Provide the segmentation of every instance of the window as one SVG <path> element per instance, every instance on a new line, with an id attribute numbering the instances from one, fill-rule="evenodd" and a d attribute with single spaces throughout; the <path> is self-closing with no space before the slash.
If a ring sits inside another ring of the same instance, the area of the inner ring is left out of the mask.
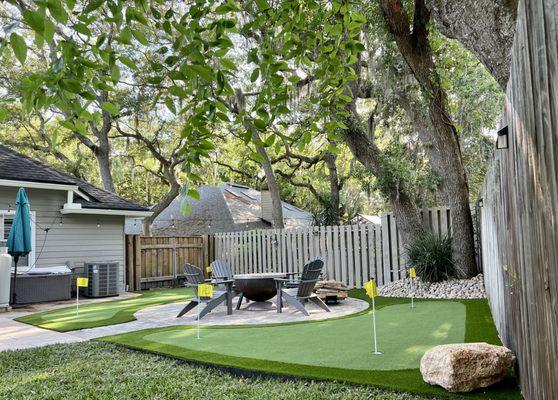
<path id="1" fill-rule="evenodd" d="M 34 266 L 35 256 L 35 212 L 31 211 L 31 229 L 32 251 L 28 255 L 24 257 L 20 257 L 18 264 L 18 274 L 19 272 L 19 267 L 30 267 Z M 0 240 L 7 241 L 12 224 L 15 213 L 15 211 L 10 211 L 4 210 L 0 212 Z M 24 270 L 20 272 L 26 272 Z"/>

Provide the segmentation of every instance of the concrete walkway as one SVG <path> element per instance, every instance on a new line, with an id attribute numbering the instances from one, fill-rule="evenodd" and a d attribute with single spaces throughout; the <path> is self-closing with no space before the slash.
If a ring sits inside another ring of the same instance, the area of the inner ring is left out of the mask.
<path id="1" fill-rule="evenodd" d="M 67 343 L 78 342 L 111 335 L 131 332 L 144 329 L 155 328 L 177 325 L 196 325 L 196 308 L 180 318 L 175 317 L 184 306 L 184 303 L 172 303 L 164 305 L 145 308 L 135 313 L 136 321 L 120 324 L 61 333 L 32 326 L 12 320 L 24 314 L 20 312 L 13 312 L 0 315 L 0 351 L 37 347 L 58 343 Z M 365 310 L 368 306 L 367 302 L 351 298 L 348 298 L 339 304 L 330 306 L 331 312 L 327 313 L 312 304 L 307 305 L 310 316 L 305 316 L 291 307 L 286 307 L 280 315 L 274 310 L 262 311 L 234 310 L 233 315 L 226 315 L 226 309 L 223 305 L 218 307 L 200 321 L 201 326 L 285 323 L 301 321 L 320 320 L 353 314 Z"/>

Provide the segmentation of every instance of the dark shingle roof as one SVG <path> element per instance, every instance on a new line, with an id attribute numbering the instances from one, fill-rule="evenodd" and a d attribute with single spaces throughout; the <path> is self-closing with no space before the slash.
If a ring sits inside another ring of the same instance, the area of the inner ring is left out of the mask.
<path id="1" fill-rule="evenodd" d="M 164 210 L 156 217 L 151 227 L 151 234 L 159 236 L 181 236 L 197 234 L 210 234 L 258 229 L 270 229 L 272 225 L 261 218 L 261 195 L 259 191 L 240 185 L 228 183 L 223 183 L 217 186 L 208 185 L 197 188 L 201 200 L 196 200 L 180 195 Z M 291 204 L 283 202 L 283 208 L 284 222 L 287 227 L 308 226 L 313 224 L 313 216 L 308 212 L 298 208 Z M 140 221 L 129 217 L 126 221 L 126 234 L 140 234 L 143 228 Z M 190 204 L 190 215 L 185 215 L 186 203 Z"/>
<path id="2" fill-rule="evenodd" d="M 96 187 L 86 181 L 77 178 L 57 170 L 49 166 L 8 148 L 4 146 L 0 145 L 0 179 L 57 184 L 74 185 L 78 186 L 80 190 L 90 197 L 91 201 L 75 198 L 74 201 L 81 203 L 83 208 L 108 209 L 139 211 L 148 211 L 148 208 L 139 205 L 133 202 L 126 200 L 111 192 Z"/>

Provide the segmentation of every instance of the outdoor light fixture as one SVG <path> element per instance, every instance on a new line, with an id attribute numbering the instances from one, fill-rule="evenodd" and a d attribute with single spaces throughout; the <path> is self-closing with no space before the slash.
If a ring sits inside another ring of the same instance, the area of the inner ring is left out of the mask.
<path id="1" fill-rule="evenodd" d="M 497 133 L 496 149 L 507 149 L 509 146 L 508 130 L 508 126 L 501 128 Z"/>
<path id="2" fill-rule="evenodd" d="M 479 207 L 483 207 L 483 198 L 480 198 L 478 201 L 478 205 Z"/>

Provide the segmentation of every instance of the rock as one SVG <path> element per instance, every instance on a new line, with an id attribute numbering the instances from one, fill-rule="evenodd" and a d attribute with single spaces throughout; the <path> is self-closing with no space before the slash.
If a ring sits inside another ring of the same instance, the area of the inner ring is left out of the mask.
<path id="1" fill-rule="evenodd" d="M 451 392 L 467 392 L 492 385 L 504 378 L 516 360 L 513 354 L 507 347 L 491 345 L 486 343 L 468 343 L 464 344 L 452 344 L 436 346 L 430 349 L 423 355 L 420 365 L 420 371 L 425 382 L 442 387 Z"/>

